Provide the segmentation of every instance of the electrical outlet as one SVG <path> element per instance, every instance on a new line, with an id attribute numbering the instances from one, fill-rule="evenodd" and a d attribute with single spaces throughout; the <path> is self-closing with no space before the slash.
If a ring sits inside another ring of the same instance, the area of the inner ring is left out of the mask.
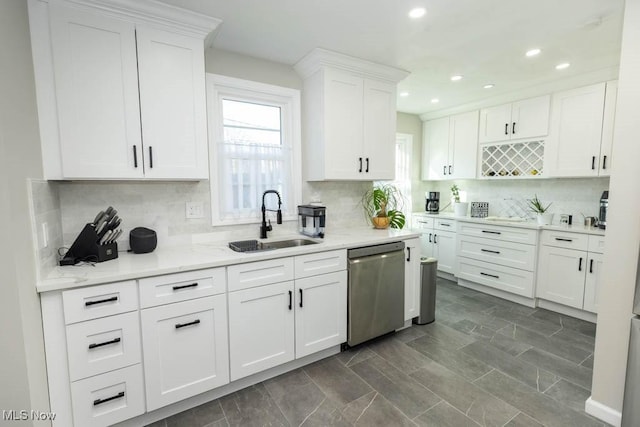
<path id="1" fill-rule="evenodd" d="M 204 218 L 204 202 L 186 202 L 186 206 L 185 217 L 188 219 L 195 219 Z"/>
<path id="2" fill-rule="evenodd" d="M 49 236 L 48 223 L 44 221 L 41 225 L 42 241 L 42 248 L 47 248 L 49 244 Z"/>

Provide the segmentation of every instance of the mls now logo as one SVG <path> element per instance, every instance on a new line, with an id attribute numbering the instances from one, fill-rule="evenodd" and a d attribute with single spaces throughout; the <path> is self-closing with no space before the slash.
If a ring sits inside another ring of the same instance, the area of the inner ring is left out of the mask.
<path id="1" fill-rule="evenodd" d="M 42 421 L 48 420 L 52 421 L 56 419 L 56 414 L 52 412 L 43 412 L 35 410 L 2 410 L 2 421 L 23 421 L 27 420 Z"/>

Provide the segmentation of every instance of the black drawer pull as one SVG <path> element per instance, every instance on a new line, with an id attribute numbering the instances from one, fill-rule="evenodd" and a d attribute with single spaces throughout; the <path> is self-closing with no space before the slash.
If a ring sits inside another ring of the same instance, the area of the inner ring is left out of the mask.
<path id="1" fill-rule="evenodd" d="M 452 173 L 451 169 L 452 167 L 450 164 L 448 167 L 448 174 L 451 175 Z"/>
<path id="2" fill-rule="evenodd" d="M 483 233 L 494 234 L 500 235 L 502 233 L 500 232 L 494 231 L 482 230 Z"/>
<path id="3" fill-rule="evenodd" d="M 568 242 L 572 242 L 572 239 L 562 238 L 560 238 L 556 237 L 555 240 L 558 241 Z"/>
<path id="4" fill-rule="evenodd" d="M 589 272 L 592 273 L 593 273 L 593 261 L 595 260 L 591 259 L 590 262 Z"/>
<path id="5" fill-rule="evenodd" d="M 434 234 L 433 241 L 434 244 L 437 244 L 437 234 Z"/>
<path id="6" fill-rule="evenodd" d="M 366 168 L 365 172 L 368 173 L 369 173 L 369 158 L 366 158 Z"/>
<path id="7" fill-rule="evenodd" d="M 299 290 L 300 296 L 300 300 L 299 307 L 303 308 L 303 289 L 300 288 Z"/>
<path id="8" fill-rule="evenodd" d="M 359 173 L 362 173 L 362 159 L 363 161 L 362 157 L 359 157 Z"/>
<path id="9" fill-rule="evenodd" d="M 198 319 L 195 320 L 191 322 L 180 324 L 176 324 L 175 327 L 177 329 L 183 328 L 184 327 L 196 325 L 201 323 L 202 322 Z"/>
<path id="10" fill-rule="evenodd" d="M 499 251 L 484 249 L 482 247 L 481 251 L 484 252 L 486 252 L 496 254 L 500 254 L 500 252 Z"/>
<path id="11" fill-rule="evenodd" d="M 289 302 L 288 309 L 291 310 L 292 310 L 292 291 L 289 290 L 288 292 L 289 296 Z"/>
<path id="12" fill-rule="evenodd" d="M 405 248 L 407 249 L 407 256 L 406 261 L 409 262 L 410 262 L 411 256 L 411 248 L 409 247 Z"/>
<path id="13" fill-rule="evenodd" d="M 113 302 L 118 300 L 118 296 L 114 296 L 112 297 L 100 300 L 89 301 L 85 302 L 85 306 L 90 306 L 98 304 L 108 303 L 109 302 Z"/>
<path id="14" fill-rule="evenodd" d="M 89 345 L 88 348 L 91 349 L 92 349 L 104 346 L 121 342 L 121 337 L 120 339 L 119 337 L 112 340 L 103 342 L 101 343 L 94 343 Z"/>
<path id="15" fill-rule="evenodd" d="M 592 170 L 595 170 L 595 164 L 596 156 L 592 156 L 592 160 L 591 167 Z"/>
<path id="16" fill-rule="evenodd" d="M 581 257 L 580 256 L 579 261 L 578 271 L 582 271 L 582 262 L 583 258 Z"/>
<path id="17" fill-rule="evenodd" d="M 137 154 L 137 149 L 136 145 L 133 145 L 133 149 L 134 163 L 134 168 L 136 168 L 138 167 Z"/>
<path id="18" fill-rule="evenodd" d="M 97 399 L 93 401 L 93 405 L 96 406 L 113 400 L 121 398 L 125 396 L 125 392 L 123 391 L 115 395 L 104 399 Z"/>
<path id="19" fill-rule="evenodd" d="M 603 158 L 603 170 L 607 168 L 606 167 L 607 155 L 604 155 Z"/>
<path id="20" fill-rule="evenodd" d="M 177 290 L 196 287 L 198 286 L 198 283 L 196 282 L 191 284 L 185 285 L 177 285 L 172 287 L 173 291 Z"/>
<path id="21" fill-rule="evenodd" d="M 431 244 L 432 240 L 432 235 L 434 234 L 430 233 L 429 234 L 429 240 L 428 240 Z"/>
<path id="22" fill-rule="evenodd" d="M 149 161 L 150 168 L 153 168 L 153 155 L 152 146 L 149 146 L 149 151 L 150 163 Z"/>
<path id="23" fill-rule="evenodd" d="M 508 123 L 505 123 L 505 135 L 508 135 Z"/>
<path id="24" fill-rule="evenodd" d="M 447 173 L 446 165 L 444 165 L 443 168 L 443 175 L 446 175 Z"/>
<path id="25" fill-rule="evenodd" d="M 490 277 L 494 278 L 499 279 L 499 276 L 486 273 L 482 272 L 480 272 L 481 275 Z"/>
<path id="26" fill-rule="evenodd" d="M 438 225 L 449 227 L 450 227 L 450 224 L 446 223 L 442 223 Z"/>
<path id="27" fill-rule="evenodd" d="M 513 134 L 517 133 L 515 131 L 516 122 L 513 122 L 512 127 L 512 134 Z"/>

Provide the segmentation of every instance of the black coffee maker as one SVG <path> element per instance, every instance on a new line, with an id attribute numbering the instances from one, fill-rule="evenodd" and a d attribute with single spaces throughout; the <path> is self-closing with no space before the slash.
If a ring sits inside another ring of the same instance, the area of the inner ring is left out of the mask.
<path id="1" fill-rule="evenodd" d="M 438 192 L 427 192 L 426 195 L 426 204 L 425 208 L 427 213 L 436 214 L 439 212 L 439 205 L 440 193 Z"/>
<path id="2" fill-rule="evenodd" d="M 599 217 L 598 222 L 598 227 L 601 229 L 606 229 L 608 205 L 609 191 L 603 191 L 600 201 Z"/>

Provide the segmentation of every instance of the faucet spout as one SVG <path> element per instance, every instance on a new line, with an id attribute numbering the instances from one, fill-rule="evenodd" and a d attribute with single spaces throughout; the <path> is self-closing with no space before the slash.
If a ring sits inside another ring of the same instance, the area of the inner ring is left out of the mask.
<path id="1" fill-rule="evenodd" d="M 267 226 L 266 214 L 266 210 L 273 211 L 265 208 L 265 198 L 267 194 L 276 194 L 278 199 L 277 220 L 277 224 L 282 224 L 281 199 L 279 193 L 275 190 L 266 190 L 262 196 L 262 204 L 261 208 L 262 214 L 262 220 L 260 228 L 260 238 L 263 239 L 267 238 L 267 232 L 272 230 L 272 226 L 270 221 Z"/>

